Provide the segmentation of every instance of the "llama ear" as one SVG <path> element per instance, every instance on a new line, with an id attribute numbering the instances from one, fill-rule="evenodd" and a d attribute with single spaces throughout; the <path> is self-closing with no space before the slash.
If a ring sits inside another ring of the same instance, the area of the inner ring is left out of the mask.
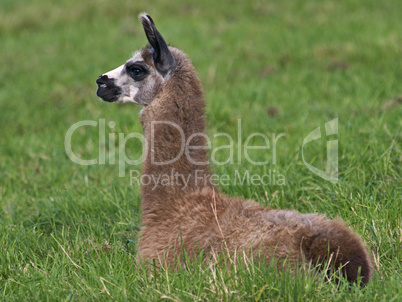
<path id="1" fill-rule="evenodd" d="M 148 14 L 144 13 L 140 14 L 139 18 L 143 26 L 146 35 L 149 42 L 154 49 L 153 56 L 154 61 L 156 69 L 164 76 L 171 70 L 175 67 L 176 63 L 175 60 L 170 52 L 166 43 L 162 36 L 157 29 L 151 17 Z"/>

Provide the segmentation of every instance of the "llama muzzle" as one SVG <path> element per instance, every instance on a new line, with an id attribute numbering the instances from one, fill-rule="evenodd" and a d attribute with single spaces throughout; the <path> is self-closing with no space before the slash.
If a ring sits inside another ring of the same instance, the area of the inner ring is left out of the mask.
<path id="1" fill-rule="evenodd" d="M 118 98 L 118 97 L 121 93 L 121 89 L 117 86 L 115 84 L 113 80 L 111 79 L 106 75 L 100 75 L 96 81 L 98 88 L 96 93 L 98 97 L 99 97 L 103 100 L 109 102 L 115 102 Z"/>

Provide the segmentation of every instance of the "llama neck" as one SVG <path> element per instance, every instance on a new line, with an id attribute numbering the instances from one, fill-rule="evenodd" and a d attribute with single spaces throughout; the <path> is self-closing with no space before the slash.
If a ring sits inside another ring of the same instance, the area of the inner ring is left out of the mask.
<path id="1" fill-rule="evenodd" d="M 152 201 L 153 205 L 159 198 L 165 202 L 169 200 L 177 200 L 178 196 L 207 186 L 211 187 L 206 144 L 204 109 L 204 101 L 198 85 L 189 85 L 185 80 L 182 85 L 189 87 L 173 87 L 174 94 L 165 93 L 143 110 L 142 120 L 146 141 L 146 157 L 143 167 L 143 179 L 150 180 L 149 184 L 142 184 L 143 202 Z"/>

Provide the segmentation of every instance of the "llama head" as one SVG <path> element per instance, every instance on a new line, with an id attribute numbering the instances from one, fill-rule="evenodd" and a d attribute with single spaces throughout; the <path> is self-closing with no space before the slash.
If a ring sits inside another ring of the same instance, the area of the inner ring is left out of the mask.
<path id="1" fill-rule="evenodd" d="M 101 75 L 96 82 L 98 86 L 97 95 L 103 100 L 109 102 L 117 102 L 121 103 L 128 102 L 132 102 L 145 106 L 150 104 L 157 96 L 174 71 L 177 65 L 176 60 L 172 53 L 180 56 L 181 52 L 174 48 L 168 47 L 164 39 L 157 29 L 151 17 L 145 13 L 140 15 L 139 18 L 143 26 L 147 38 L 151 46 L 135 53 L 126 63 L 113 70 Z"/>

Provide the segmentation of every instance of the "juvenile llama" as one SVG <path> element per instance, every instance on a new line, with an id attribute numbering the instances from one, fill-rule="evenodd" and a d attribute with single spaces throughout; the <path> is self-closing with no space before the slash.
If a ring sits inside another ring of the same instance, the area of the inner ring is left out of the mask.
<path id="1" fill-rule="evenodd" d="M 252 201 L 245 201 L 225 196 L 212 186 L 208 164 L 205 134 L 204 101 L 199 79 L 188 57 L 179 49 L 168 46 L 149 15 L 142 13 L 139 17 L 151 47 L 138 51 L 123 65 L 100 76 L 96 82 L 98 86 L 97 95 L 106 102 L 132 102 L 142 106 L 141 119 L 146 141 L 143 175 L 149 180 L 161 180 L 156 184 L 152 181 L 142 185 L 142 223 L 138 239 L 139 257 L 144 261 L 156 260 L 169 265 L 175 265 L 185 250 L 189 257 L 195 257 L 200 250 L 209 255 L 227 252 L 230 256 L 239 251 L 265 258 L 267 264 L 274 259 L 286 264 L 291 269 L 310 262 L 317 264 L 330 262 L 332 269 L 340 269 L 350 282 L 356 281 L 360 273 L 362 284 L 368 283 L 372 274 L 372 262 L 361 239 L 338 219 L 330 220 L 320 214 L 301 214 L 295 211 L 267 209 Z"/>

